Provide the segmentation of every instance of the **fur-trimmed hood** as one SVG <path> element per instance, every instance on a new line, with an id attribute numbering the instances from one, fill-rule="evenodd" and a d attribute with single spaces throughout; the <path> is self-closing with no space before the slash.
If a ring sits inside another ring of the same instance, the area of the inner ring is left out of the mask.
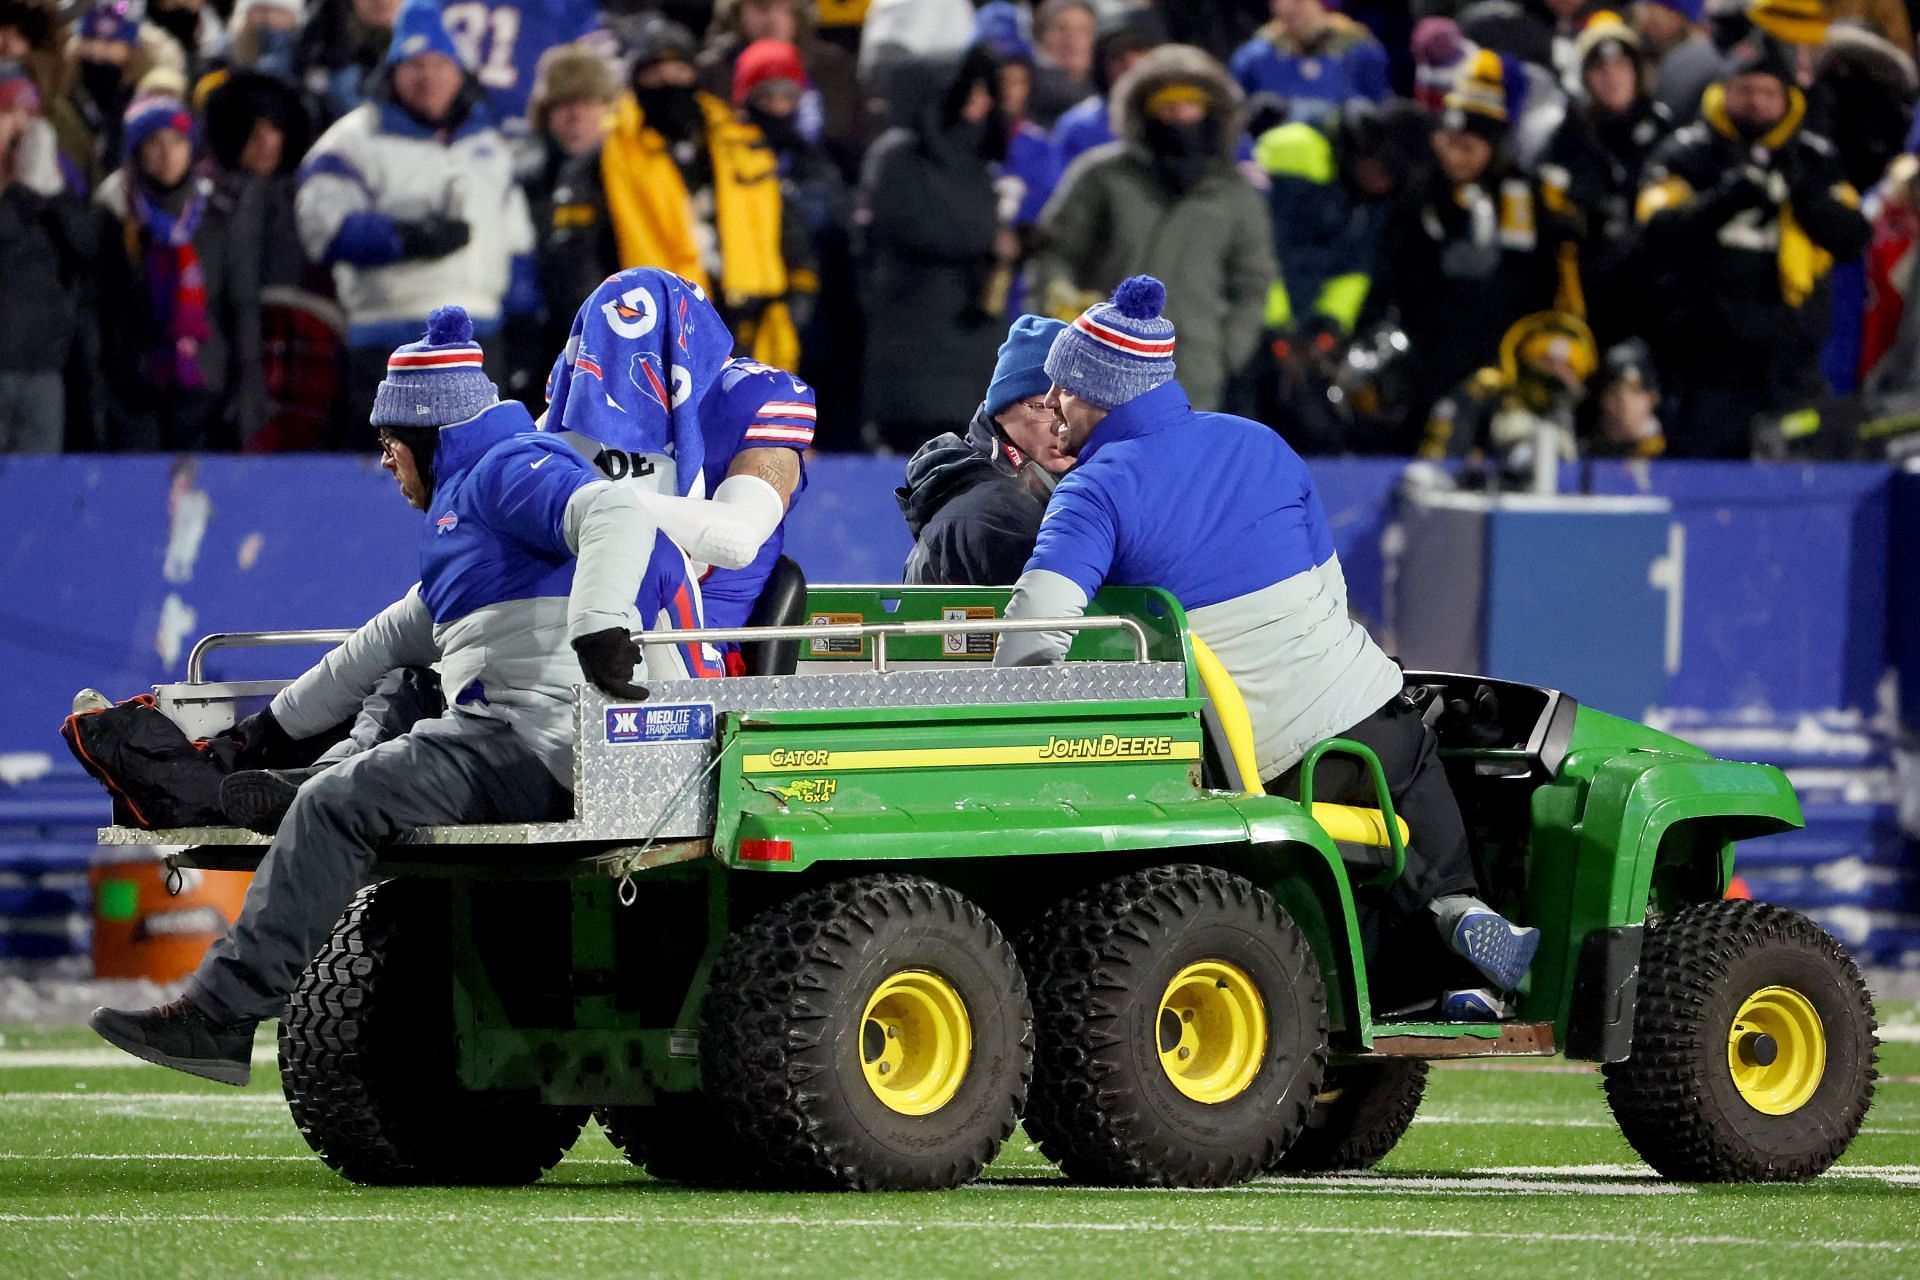
<path id="1" fill-rule="evenodd" d="M 1203 50 L 1194 46 L 1170 44 L 1152 49 L 1117 82 L 1111 96 L 1111 126 L 1116 137 L 1142 146 L 1145 102 L 1159 89 L 1176 84 L 1195 84 L 1204 90 L 1212 100 L 1212 114 L 1221 136 L 1222 152 L 1231 155 L 1239 130 L 1242 93 L 1225 68 Z"/>

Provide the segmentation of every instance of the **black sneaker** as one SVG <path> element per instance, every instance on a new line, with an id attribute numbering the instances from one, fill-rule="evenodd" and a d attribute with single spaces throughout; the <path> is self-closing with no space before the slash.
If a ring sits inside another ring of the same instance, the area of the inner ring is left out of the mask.
<path id="1" fill-rule="evenodd" d="M 230 774 L 220 783 L 219 800 L 223 811 L 231 822 L 262 834 L 274 834 L 285 817 L 301 785 L 322 771 L 322 766 L 290 769 L 242 770 Z"/>
<path id="2" fill-rule="evenodd" d="M 248 1083 L 256 1021 L 218 1022 L 184 996 L 152 1009 L 128 1011 L 99 1007 L 90 1015 L 89 1026 L 110 1043 L 140 1059 L 225 1084 L 244 1086 Z"/>

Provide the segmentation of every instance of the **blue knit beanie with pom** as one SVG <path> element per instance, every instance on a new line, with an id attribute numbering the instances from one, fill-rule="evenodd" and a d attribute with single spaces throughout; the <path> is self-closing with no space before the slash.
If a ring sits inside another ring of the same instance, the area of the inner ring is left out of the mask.
<path id="1" fill-rule="evenodd" d="M 401 346 L 389 357 L 386 377 L 379 385 L 369 423 L 376 427 L 438 428 L 469 420 L 498 401 L 498 391 L 483 371 L 483 353 L 474 336 L 471 320 L 462 307 L 444 307 L 431 313 L 423 340 Z"/>
<path id="2" fill-rule="evenodd" d="M 1053 382 L 1080 399 L 1103 409 L 1112 409 L 1175 378 L 1174 325 L 1160 314 L 1165 302 L 1165 286 L 1155 277 L 1140 275 L 1125 279 L 1115 290 L 1111 300 L 1089 308 L 1054 339 L 1043 368 Z"/>

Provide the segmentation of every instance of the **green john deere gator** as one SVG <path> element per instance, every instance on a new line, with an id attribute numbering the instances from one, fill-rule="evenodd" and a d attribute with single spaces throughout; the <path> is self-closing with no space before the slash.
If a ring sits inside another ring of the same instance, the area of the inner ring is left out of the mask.
<path id="1" fill-rule="evenodd" d="M 1165 592 L 1109 588 L 1078 624 L 1069 662 L 1050 668 L 994 669 L 1006 590 L 828 586 L 805 593 L 803 614 L 744 636 L 779 674 L 661 684 L 632 706 L 579 689 L 574 818 L 562 823 L 426 829 L 382 851 L 381 880 L 356 898 L 291 998 L 279 1031 L 283 1085 L 299 1128 L 326 1163 L 361 1183 L 524 1183 L 559 1161 L 592 1113 L 631 1159 L 662 1178 L 714 1184 L 885 1189 L 953 1187 L 978 1175 L 1019 1121 L 1070 1180 L 1119 1185 L 1215 1186 L 1274 1170 L 1362 1169 L 1388 1152 L 1415 1115 L 1430 1058 L 1560 1055 L 1603 1063 L 1607 1097 L 1629 1142 L 1665 1177 L 1709 1181 L 1801 1180 L 1821 1173 L 1859 1132 L 1875 1079 L 1875 1014 L 1857 969 L 1836 940 L 1792 911 L 1725 898 L 1737 842 L 1800 825 L 1797 797 L 1776 768 L 1729 762 L 1546 689 L 1459 675 L 1420 674 L 1490 902 L 1545 937 L 1512 1021 L 1474 1025 L 1431 1021 L 1432 972 L 1377 909 L 1411 838 L 1383 790 L 1375 810 L 1249 794 L 1246 708 Z M 160 705 L 195 734 L 221 728 L 278 683 L 201 683 L 203 653 L 223 645 L 341 637 L 322 633 L 258 633 L 203 640 L 184 684 L 159 688 Z M 107 827 L 103 842 L 166 844 L 179 867 L 250 868 L 261 838 L 229 828 L 146 833 Z M 1316 754 L 1365 750 L 1334 739 Z"/>

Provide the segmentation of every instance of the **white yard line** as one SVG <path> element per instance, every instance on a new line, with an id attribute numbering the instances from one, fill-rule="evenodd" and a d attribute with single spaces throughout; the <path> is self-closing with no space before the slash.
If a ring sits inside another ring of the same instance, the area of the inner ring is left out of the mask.
<path id="1" fill-rule="evenodd" d="M 1658 1182 L 1650 1173 L 1646 1185 L 1586 1181 L 1551 1181 L 1527 1178 L 1418 1176 L 1400 1177 L 1386 1175 L 1366 1176 L 1332 1174 L 1308 1177 L 1264 1177 L 1244 1185 L 1216 1188 L 1140 1188 L 1110 1189 L 1149 1195 L 1198 1195 L 1232 1197 L 1253 1194 L 1459 1196 L 1530 1194 L 1627 1196 L 1636 1195 L 1694 1195 L 1696 1187 Z M 997 1191 L 1088 1190 L 1059 1180 L 1041 1177 L 1024 1182 L 997 1180 L 966 1184 L 961 1190 Z"/>
<path id="2" fill-rule="evenodd" d="M 120 1050 L 109 1047 L 57 1050 L 0 1050 L 0 1070 L 53 1069 L 91 1070 L 142 1067 L 150 1065 Z M 251 1057 L 253 1066 L 277 1064 L 277 1050 L 271 1045 L 254 1047 Z"/>
<path id="3" fill-rule="evenodd" d="M 104 1103 L 151 1103 L 161 1105 L 198 1104 L 223 1107 L 248 1106 L 284 1108 L 287 1104 L 281 1095 L 237 1090 L 226 1092 L 164 1092 L 96 1091 L 82 1085 L 70 1090 L 0 1091 L 0 1106 L 54 1102 Z"/>
<path id="4" fill-rule="evenodd" d="M 780 1227 L 819 1231 L 888 1229 L 947 1230 L 973 1235 L 992 1232 L 1023 1233 L 1191 1234 L 1195 1225 L 1189 1221 L 1131 1222 L 1004 1220 L 957 1218 L 743 1214 L 711 1215 L 636 1214 L 632 1215 L 542 1214 L 532 1220 L 542 1225 L 618 1226 L 645 1230 L 666 1226 L 727 1229 Z M 1400 1227 L 1391 1232 L 1397 1237 L 1531 1243 L 1585 1243 L 1642 1249 L 1684 1247 L 1746 1247 L 1780 1251 L 1920 1253 L 1920 1243 L 1908 1240 L 1797 1239 L 1724 1235 L 1621 1234 L 1596 1232 L 1529 1232 Z M 239 1224 L 282 1225 L 290 1223 L 338 1225 L 471 1226 L 488 1216 L 465 1211 L 433 1214 L 261 1213 L 46 1214 L 0 1213 L 0 1223 L 61 1225 L 88 1224 L 117 1225 Z M 1379 1237 L 1380 1225 L 1316 1225 L 1208 1222 L 1205 1231 L 1281 1238 L 1338 1237 Z"/>

